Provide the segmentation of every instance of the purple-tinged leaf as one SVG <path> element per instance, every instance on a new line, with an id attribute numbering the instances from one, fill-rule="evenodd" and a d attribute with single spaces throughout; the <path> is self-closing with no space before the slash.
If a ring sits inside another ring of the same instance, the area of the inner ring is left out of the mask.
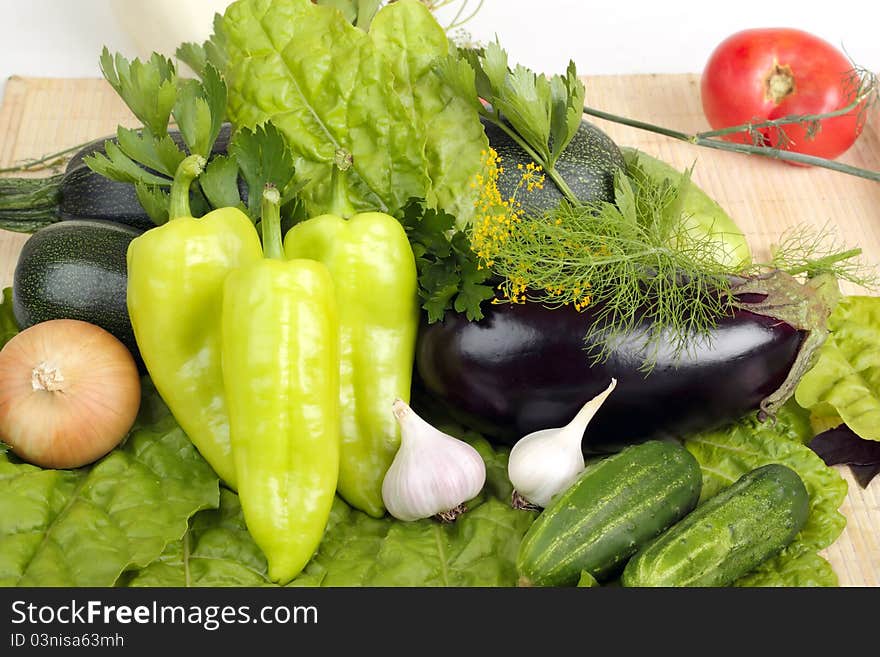
<path id="1" fill-rule="evenodd" d="M 849 468 L 856 480 L 863 489 L 867 487 L 875 476 L 880 473 L 880 463 L 868 465 L 850 465 Z"/>
<path id="2" fill-rule="evenodd" d="M 853 475 L 862 488 L 866 488 L 875 475 L 880 474 L 880 442 L 861 438 L 846 425 L 843 424 L 835 428 L 824 432 L 818 435 L 810 442 L 809 447 L 820 456 L 828 466 L 843 464 L 849 465 Z"/>

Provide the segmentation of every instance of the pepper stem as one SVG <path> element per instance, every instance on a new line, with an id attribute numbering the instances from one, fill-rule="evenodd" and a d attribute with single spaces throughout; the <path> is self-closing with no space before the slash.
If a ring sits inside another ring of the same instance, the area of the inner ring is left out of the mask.
<path id="1" fill-rule="evenodd" d="M 344 174 L 353 164 L 353 155 L 345 149 L 341 148 L 336 151 L 331 174 L 331 201 L 330 212 L 344 218 L 348 218 L 354 215 L 357 211 L 349 201 L 346 188 L 344 184 Z"/>
<path id="2" fill-rule="evenodd" d="M 264 258 L 283 260 L 284 256 L 281 231 L 280 202 L 281 198 L 278 189 L 271 183 L 267 183 L 262 193 L 261 210 L 261 224 Z"/>
<path id="3" fill-rule="evenodd" d="M 191 217 L 190 202 L 190 187 L 193 181 L 201 175 L 206 165 L 206 159 L 200 155 L 194 154 L 185 158 L 177 168 L 170 192 L 169 220 L 185 217 Z"/>

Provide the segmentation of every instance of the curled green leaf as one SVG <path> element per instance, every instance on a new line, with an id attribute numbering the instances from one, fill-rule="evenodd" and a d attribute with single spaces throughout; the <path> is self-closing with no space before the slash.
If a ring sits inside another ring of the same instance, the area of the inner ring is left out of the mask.
<path id="1" fill-rule="evenodd" d="M 824 418 L 827 425 L 844 423 L 861 438 L 880 441 L 880 297 L 851 296 L 842 298 L 829 319 L 830 336 L 820 350 L 816 363 L 801 379 L 795 391 L 795 398 L 800 405 L 808 409 L 818 418 Z M 828 418 L 839 418 L 837 422 Z"/>

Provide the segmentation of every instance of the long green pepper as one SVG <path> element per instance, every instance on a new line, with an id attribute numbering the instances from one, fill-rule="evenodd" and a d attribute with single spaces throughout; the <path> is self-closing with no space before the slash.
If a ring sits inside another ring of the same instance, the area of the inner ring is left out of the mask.
<path id="1" fill-rule="evenodd" d="M 199 176 L 205 164 L 204 158 L 193 154 L 179 164 L 171 190 L 169 222 L 148 231 L 131 242 L 127 254 L 127 305 L 136 340 L 148 371 L 158 391 L 179 424 L 217 474 L 232 488 L 237 487 L 229 433 L 229 423 L 222 381 L 220 355 L 220 316 L 224 281 L 229 272 L 262 257 L 260 239 L 250 219 L 237 208 L 217 209 L 200 218 L 192 218 L 189 206 L 189 191 L 192 181 Z"/>
<path id="2" fill-rule="evenodd" d="M 338 492 L 351 505 L 375 517 L 381 517 L 385 511 L 381 491 L 383 479 L 400 445 L 400 432 L 392 412 L 394 399 L 409 401 L 419 314 L 415 259 L 405 231 L 399 222 L 387 214 L 372 212 L 356 214 L 347 220 L 337 215 L 322 215 L 295 225 L 283 239 L 288 258 L 311 258 L 326 264 L 333 278 L 339 315 L 341 445 Z"/>
<path id="3" fill-rule="evenodd" d="M 262 224 L 264 258 L 229 274 L 224 286 L 222 317 L 222 368 L 239 496 L 249 533 L 267 557 L 270 578 L 283 584 L 294 578 L 310 560 L 323 536 L 336 490 L 339 461 L 339 385 L 338 322 L 334 286 L 328 269 L 319 262 L 303 259 L 285 260 L 281 242 L 279 206 L 280 196 L 275 188 L 264 191 Z"/>

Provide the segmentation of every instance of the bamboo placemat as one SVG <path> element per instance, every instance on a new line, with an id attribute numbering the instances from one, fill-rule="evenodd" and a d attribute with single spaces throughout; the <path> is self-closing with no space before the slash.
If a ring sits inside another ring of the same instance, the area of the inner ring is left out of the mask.
<path id="1" fill-rule="evenodd" d="M 682 169 L 695 163 L 693 180 L 724 206 L 746 234 L 756 254 L 763 255 L 788 227 L 804 223 L 821 227 L 831 222 L 842 243 L 863 247 L 867 262 L 880 265 L 880 184 L 825 170 L 793 167 L 764 159 L 700 148 L 665 137 L 597 120 L 618 144 L 637 147 Z M 4 167 L 113 133 L 118 124 L 136 126 L 134 118 L 103 80 L 12 78 L 8 82 L 0 115 L 0 166 Z M 641 75 L 637 76 L 600 76 L 587 78 L 587 103 L 596 108 L 691 133 L 708 128 L 701 111 L 698 75 Z M 841 469 L 850 489 L 841 510 L 849 521 L 841 538 L 824 553 L 844 586 L 880 586 L 880 481 L 876 480 L 863 491 L 845 469 Z M 841 160 L 863 167 L 880 170 L 880 136 L 875 122 Z M 10 286 L 17 255 L 27 236 L 0 231 L 0 287 Z"/>

